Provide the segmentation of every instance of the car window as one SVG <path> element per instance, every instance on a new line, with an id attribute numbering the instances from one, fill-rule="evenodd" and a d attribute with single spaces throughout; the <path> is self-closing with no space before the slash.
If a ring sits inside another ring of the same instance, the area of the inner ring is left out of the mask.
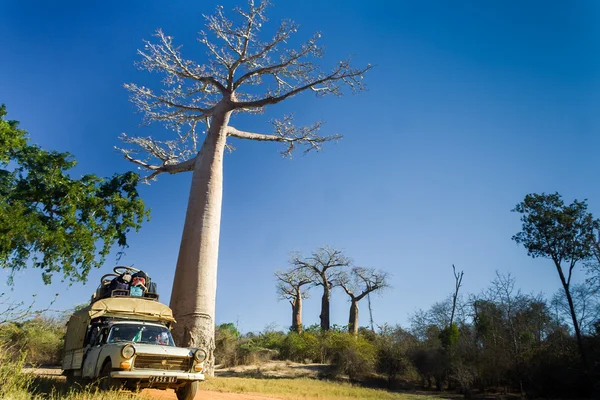
<path id="1" fill-rule="evenodd" d="M 113 325 L 108 339 L 108 343 L 123 342 L 129 342 L 149 344 L 157 344 L 161 345 L 174 346 L 173 340 L 169 330 L 165 327 L 148 325 L 126 324 Z"/>

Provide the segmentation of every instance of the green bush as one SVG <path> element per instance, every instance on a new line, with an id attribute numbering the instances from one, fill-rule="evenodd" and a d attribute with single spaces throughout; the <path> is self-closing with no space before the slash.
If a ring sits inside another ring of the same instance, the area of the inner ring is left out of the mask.
<path id="1" fill-rule="evenodd" d="M 315 362 L 320 359 L 321 349 L 321 344 L 317 334 L 310 332 L 301 332 L 303 333 L 290 332 L 283 341 L 281 349 L 281 354 L 282 358 L 293 361 L 306 363 Z"/>
<path id="2" fill-rule="evenodd" d="M 226 367 L 231 366 L 239 365 L 239 358 L 238 349 L 240 334 L 233 324 L 222 324 L 217 327 L 215 333 L 215 363 Z"/>
<path id="3" fill-rule="evenodd" d="M 0 382 L 3 382 L 0 386 L 0 399 L 6 399 L 25 400 L 31 398 L 27 396 L 26 390 L 32 382 L 32 377 L 22 373 L 22 369 L 25 363 L 25 354 L 21 354 L 16 360 L 13 349 L 7 350 L 5 346 L 0 346 Z"/>
<path id="4" fill-rule="evenodd" d="M 232 323 L 226 323 L 218 326 L 216 330 L 216 346 L 215 353 L 216 363 L 224 367 L 253 364 L 268 361 L 278 357 L 283 346 L 283 343 L 286 337 L 285 333 L 276 331 L 268 328 L 265 331 L 258 334 L 251 333 L 243 337 Z"/>
<path id="5" fill-rule="evenodd" d="M 409 353 L 416 344 L 416 339 L 409 333 L 399 327 L 393 328 L 384 326 L 376 336 L 375 340 L 377 348 L 377 359 L 376 366 L 377 372 L 384 374 L 387 378 L 389 387 L 393 387 L 394 382 L 397 376 L 406 372 L 411 367 L 411 363 L 409 359 Z"/>
<path id="6" fill-rule="evenodd" d="M 56 320 L 41 316 L 21 323 L 8 323 L 0 326 L 0 346 L 4 345 L 6 354 L 14 360 L 19 360 L 22 353 L 26 354 L 26 363 L 32 365 L 57 365 L 60 363 L 65 331 L 64 325 Z"/>
<path id="7" fill-rule="evenodd" d="M 455 345 L 458 341 L 460 335 L 459 330 L 457 325 L 453 323 L 448 327 L 441 330 L 439 338 L 444 348 L 449 348 Z"/>
<path id="8" fill-rule="evenodd" d="M 277 331 L 271 327 L 267 327 L 264 331 L 253 337 L 254 342 L 257 347 L 280 351 L 286 338 L 286 334 L 281 331 Z"/>
<path id="9" fill-rule="evenodd" d="M 349 333 L 343 332 L 334 332 L 330 331 L 325 334 L 325 350 L 326 358 L 332 365 L 332 369 L 333 375 L 347 374 L 351 380 L 357 380 L 373 372 L 376 360 L 376 356 L 377 350 L 374 344 L 370 342 L 361 335 L 355 336 Z"/>

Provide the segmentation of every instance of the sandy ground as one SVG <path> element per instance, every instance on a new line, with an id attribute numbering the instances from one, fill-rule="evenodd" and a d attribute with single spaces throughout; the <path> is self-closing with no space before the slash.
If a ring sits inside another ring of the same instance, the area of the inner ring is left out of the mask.
<path id="1" fill-rule="evenodd" d="M 195 398 L 195 400 L 250 400 L 280 400 L 276 398 L 254 395 L 231 393 L 223 393 L 212 391 L 200 390 Z M 173 390 L 146 389 L 141 392 L 153 399 L 168 400 L 178 400 Z M 51 377 L 57 379 L 64 379 L 61 374 L 63 372 L 58 368 L 26 368 L 24 371 L 33 373 L 39 376 Z M 258 367 L 239 367 L 231 370 L 221 370 L 224 375 L 233 375 L 242 371 L 246 372 L 260 370 L 265 371 L 264 365 L 262 368 Z M 267 372 L 270 368 L 266 368 Z"/>
<path id="2" fill-rule="evenodd" d="M 252 395 L 232 393 L 223 393 L 211 391 L 206 391 L 200 390 L 194 400 L 206 399 L 211 400 L 278 400 L 277 398 L 267 397 L 256 395 Z M 154 399 L 169 400 L 178 400 L 173 390 L 164 390 L 146 389 L 141 392 Z"/>

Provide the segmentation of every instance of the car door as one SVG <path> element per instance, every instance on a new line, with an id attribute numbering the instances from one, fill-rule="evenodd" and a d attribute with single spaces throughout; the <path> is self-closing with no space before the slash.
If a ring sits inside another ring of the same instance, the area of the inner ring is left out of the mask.
<path id="1" fill-rule="evenodd" d="M 96 378 L 96 373 L 99 368 L 97 365 L 99 361 L 99 356 L 106 341 L 108 330 L 106 328 L 100 330 L 98 334 L 95 335 L 88 350 L 84 356 L 82 376 L 88 378 Z"/>

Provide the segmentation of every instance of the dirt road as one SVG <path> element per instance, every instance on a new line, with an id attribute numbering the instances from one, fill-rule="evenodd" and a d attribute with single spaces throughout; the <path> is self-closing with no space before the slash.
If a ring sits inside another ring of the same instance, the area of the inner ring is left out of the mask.
<path id="1" fill-rule="evenodd" d="M 233 393 L 223 393 L 211 391 L 206 391 L 200 390 L 195 399 L 198 400 L 265 400 L 279 400 L 278 398 L 266 397 L 258 395 L 252 395 Z M 178 400 L 173 390 L 165 390 L 147 389 L 141 392 L 149 396 L 153 399 L 162 400 Z"/>

